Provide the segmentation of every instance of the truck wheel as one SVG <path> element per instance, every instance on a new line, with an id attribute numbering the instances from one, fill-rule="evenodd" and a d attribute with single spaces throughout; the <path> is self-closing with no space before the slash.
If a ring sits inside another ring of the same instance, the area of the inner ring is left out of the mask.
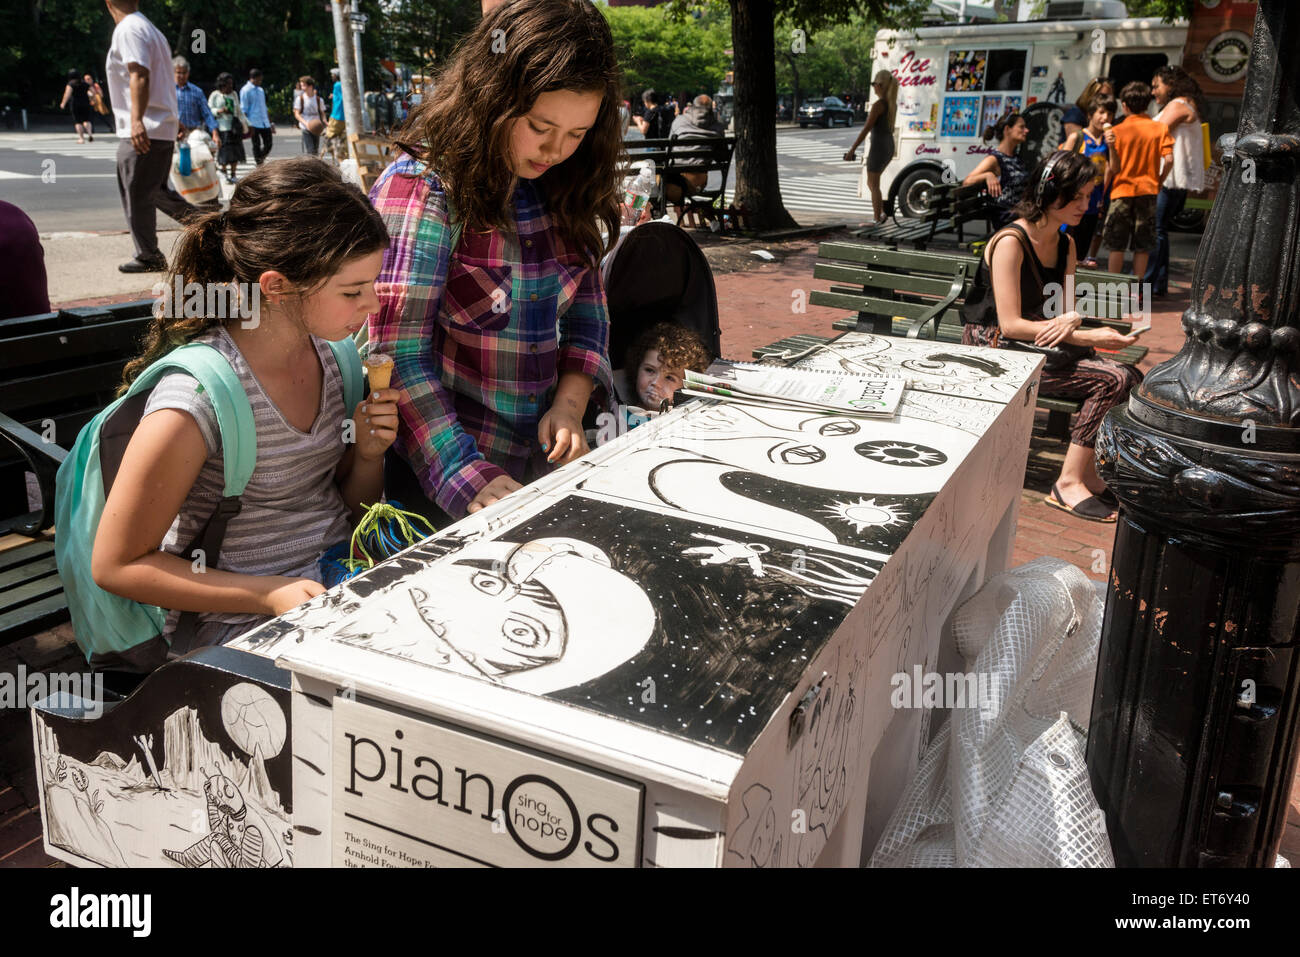
<path id="1" fill-rule="evenodd" d="M 1209 211 L 1201 209 L 1188 209 L 1184 208 L 1171 221 L 1172 228 L 1182 232 L 1200 232 L 1204 229 Z"/>
<path id="2" fill-rule="evenodd" d="M 940 173 L 932 168 L 922 167 L 907 173 L 897 185 L 897 203 L 899 216 L 915 218 L 923 214 L 928 208 L 928 191 L 940 183 L 941 179 Z"/>

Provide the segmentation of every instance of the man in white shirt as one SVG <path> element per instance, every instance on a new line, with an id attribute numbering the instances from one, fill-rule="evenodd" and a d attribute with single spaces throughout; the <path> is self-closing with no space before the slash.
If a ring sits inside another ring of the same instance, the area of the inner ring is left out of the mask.
<path id="1" fill-rule="evenodd" d="M 156 214 L 158 208 L 180 222 L 191 216 L 195 210 L 167 187 L 179 128 L 176 90 L 172 77 L 172 54 L 165 36 L 139 11 L 139 0 L 104 0 L 116 25 L 106 61 L 106 75 L 118 138 L 117 173 L 119 192 L 135 249 L 135 258 L 117 267 L 124 273 L 163 271 L 168 264 L 157 243 Z"/>

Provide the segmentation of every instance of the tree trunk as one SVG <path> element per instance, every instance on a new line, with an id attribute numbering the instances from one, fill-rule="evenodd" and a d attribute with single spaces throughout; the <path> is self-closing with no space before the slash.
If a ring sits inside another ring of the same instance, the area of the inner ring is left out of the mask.
<path id="1" fill-rule="evenodd" d="M 743 207 L 748 225 L 754 229 L 780 229 L 797 225 L 783 206 L 777 172 L 775 111 L 776 107 L 774 9 L 772 0 L 730 0 L 735 71 L 734 90 L 734 120 L 736 135 L 734 162 L 736 172 L 735 205 Z"/>

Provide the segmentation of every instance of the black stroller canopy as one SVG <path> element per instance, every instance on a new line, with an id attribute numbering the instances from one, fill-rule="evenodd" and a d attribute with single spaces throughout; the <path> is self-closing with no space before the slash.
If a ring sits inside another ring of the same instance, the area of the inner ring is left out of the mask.
<path id="1" fill-rule="evenodd" d="M 603 269 L 610 324 L 610 360 L 614 369 L 625 366 L 628 351 L 643 332 L 660 322 L 673 322 L 692 330 L 702 339 L 712 358 L 720 357 L 720 331 L 715 287 L 708 261 L 694 240 L 677 225 L 655 221 L 639 225 L 624 237 Z"/>

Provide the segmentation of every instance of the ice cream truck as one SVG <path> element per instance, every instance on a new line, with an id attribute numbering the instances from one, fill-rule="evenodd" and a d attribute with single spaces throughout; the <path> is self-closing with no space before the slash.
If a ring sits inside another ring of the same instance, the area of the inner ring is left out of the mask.
<path id="1" fill-rule="evenodd" d="M 982 140 L 982 132 L 1011 110 L 1023 114 L 1030 128 L 1026 159 L 1032 163 L 1059 145 L 1064 136 L 1061 119 L 1093 76 L 1108 76 L 1118 90 L 1134 79 L 1149 83 L 1157 67 L 1182 63 L 1188 22 L 1165 23 L 1156 18 L 1127 18 L 1124 3 L 1113 0 L 1047 3 L 1043 19 L 1015 22 L 922 27 L 911 31 L 884 29 L 876 34 L 873 69 L 887 68 L 899 81 L 895 134 L 896 153 L 882 174 L 882 190 L 899 215 L 916 216 L 925 209 L 927 191 L 939 182 L 962 180 L 997 143 Z"/>

